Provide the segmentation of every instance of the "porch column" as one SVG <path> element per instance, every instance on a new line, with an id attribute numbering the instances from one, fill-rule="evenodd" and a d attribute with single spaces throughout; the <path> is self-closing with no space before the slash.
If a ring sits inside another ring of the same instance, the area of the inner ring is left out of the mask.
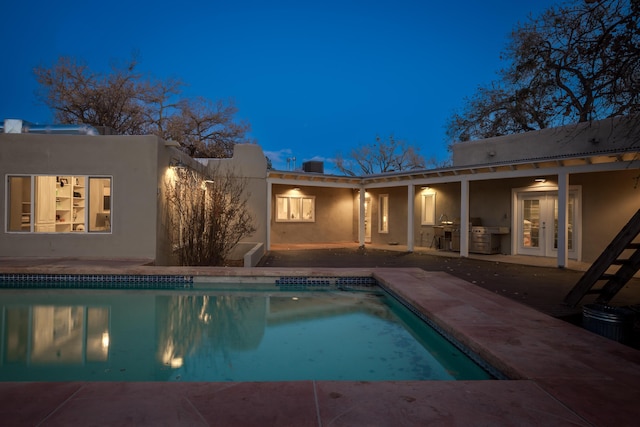
<path id="1" fill-rule="evenodd" d="M 560 269 L 566 267 L 568 260 L 568 192 L 569 194 L 568 176 L 567 172 L 558 173 L 558 220 L 557 243 L 557 265 Z"/>
<path id="2" fill-rule="evenodd" d="M 415 191 L 415 187 L 413 183 L 408 184 L 408 191 L 407 198 L 408 196 L 407 211 L 407 252 L 414 252 L 414 213 Z"/>
<path id="3" fill-rule="evenodd" d="M 271 249 L 270 247 L 271 225 L 272 200 L 272 183 L 267 179 L 267 193 L 266 216 L 266 241 L 265 246 L 267 251 Z"/>
<path id="4" fill-rule="evenodd" d="M 469 256 L 469 235 L 470 231 L 469 226 L 469 183 L 468 179 L 464 178 L 461 181 L 461 200 L 460 223 L 460 256 L 465 258 Z"/>
<path id="5" fill-rule="evenodd" d="M 364 248 L 365 242 L 365 199 L 366 191 L 362 186 L 359 191 L 359 223 L 358 234 L 359 246 Z"/>

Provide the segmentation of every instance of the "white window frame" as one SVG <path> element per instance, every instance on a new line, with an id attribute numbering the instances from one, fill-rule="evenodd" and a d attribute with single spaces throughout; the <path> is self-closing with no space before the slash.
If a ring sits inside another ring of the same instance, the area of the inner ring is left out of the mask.
<path id="1" fill-rule="evenodd" d="M 275 222 L 315 222 L 315 196 L 279 194 L 276 197 Z M 297 211 L 301 214 L 298 216 L 292 212 L 292 207 L 296 204 L 298 204 Z M 304 215 L 305 205 L 310 203 L 310 209 L 308 209 L 308 215 Z M 283 206 L 287 206 L 285 208 L 286 212 L 282 212 Z"/>
<path id="2" fill-rule="evenodd" d="M 422 193 L 421 225 L 436 225 L 436 192 L 427 190 Z"/>
<path id="3" fill-rule="evenodd" d="M 379 215 L 379 219 L 378 223 L 379 225 L 378 232 L 384 234 L 389 233 L 389 194 L 380 194 L 378 199 L 379 203 L 379 207 L 378 211 Z"/>

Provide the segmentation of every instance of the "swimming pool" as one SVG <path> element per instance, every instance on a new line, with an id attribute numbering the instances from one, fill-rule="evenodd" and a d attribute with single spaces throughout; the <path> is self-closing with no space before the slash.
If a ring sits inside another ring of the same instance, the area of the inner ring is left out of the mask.
<path id="1" fill-rule="evenodd" d="M 112 289 L 101 280 L 85 281 L 91 289 L 13 289 L 0 290 L 2 314 L 2 357 L 0 365 L 0 380 L 6 381 L 237 381 L 348 380 L 373 381 L 406 380 L 483 380 L 493 377 L 381 288 L 370 284 L 341 286 L 326 280 L 281 279 L 273 283 L 199 283 L 194 287 L 179 282 L 173 289 Z M 54 280 L 44 287 L 61 288 L 66 284 Z"/>

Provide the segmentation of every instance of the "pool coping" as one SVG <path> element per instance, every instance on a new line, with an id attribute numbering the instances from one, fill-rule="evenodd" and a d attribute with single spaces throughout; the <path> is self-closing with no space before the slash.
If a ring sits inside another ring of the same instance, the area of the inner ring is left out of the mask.
<path id="1" fill-rule="evenodd" d="M 117 269 L 74 266 L 59 270 L 66 274 L 137 274 L 190 275 L 198 282 L 209 277 L 245 278 L 289 276 L 371 276 L 409 302 L 443 329 L 512 379 L 508 381 L 463 381 L 353 382 L 317 381 L 254 383 L 0 383 L 0 419 L 63 424 L 119 416 L 133 417 L 135 424 L 150 425 L 162 413 L 164 420 L 192 419 L 201 425 L 213 425 L 226 419 L 231 425 L 252 425 L 260 422 L 271 425 L 403 425 L 425 424 L 430 422 L 458 424 L 579 425 L 633 425 L 640 414 L 635 398 L 640 390 L 640 352 L 549 316 L 442 272 L 428 272 L 418 268 L 342 269 L 312 268 L 194 268 L 137 266 Z M 40 402 L 42 406 L 26 411 L 28 400 Z M 2 273 L 35 273 L 33 269 L 16 269 Z"/>

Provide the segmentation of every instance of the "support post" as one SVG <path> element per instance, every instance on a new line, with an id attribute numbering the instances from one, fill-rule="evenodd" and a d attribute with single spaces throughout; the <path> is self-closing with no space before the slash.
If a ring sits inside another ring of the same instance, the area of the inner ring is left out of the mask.
<path id="1" fill-rule="evenodd" d="M 271 239 L 271 223 L 272 201 L 272 183 L 267 179 L 267 193 L 266 216 L 266 245 L 265 245 L 267 252 L 271 249 L 270 245 Z"/>
<path id="2" fill-rule="evenodd" d="M 568 210 L 569 182 L 568 175 L 566 172 L 558 173 L 558 219 L 557 242 L 557 265 L 560 269 L 566 267 L 568 260 Z"/>
<path id="3" fill-rule="evenodd" d="M 460 224 L 460 256 L 465 258 L 469 256 L 469 236 L 470 232 L 469 225 L 469 183 L 468 179 L 461 179 L 461 201 Z"/>
<path id="4" fill-rule="evenodd" d="M 362 248 L 365 244 L 365 201 L 366 191 L 362 186 L 359 191 L 359 226 L 358 230 L 359 246 Z"/>
<path id="5" fill-rule="evenodd" d="M 407 252 L 414 252 L 414 219 L 415 189 L 415 185 L 411 183 L 408 186 L 408 191 L 407 195 L 408 199 L 407 208 Z"/>

